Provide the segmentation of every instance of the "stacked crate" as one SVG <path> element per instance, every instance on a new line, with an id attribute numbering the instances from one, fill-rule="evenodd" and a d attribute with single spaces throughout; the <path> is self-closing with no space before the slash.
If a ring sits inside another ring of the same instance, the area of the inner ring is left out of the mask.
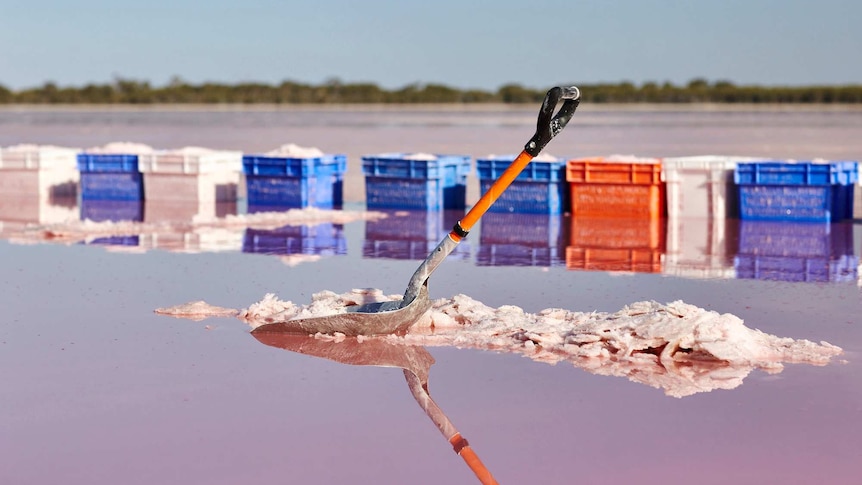
<path id="1" fill-rule="evenodd" d="M 76 168 L 76 157 L 79 149 L 50 146 L 26 145 L 15 145 L 0 149 L 0 221 L 19 223 L 35 223 L 39 224 L 61 222 L 76 219 L 78 211 L 76 197 L 79 174 Z"/>
<path id="2" fill-rule="evenodd" d="M 249 212 L 256 212 L 296 208 L 315 207 L 327 209 L 339 208 L 343 202 L 343 175 L 346 171 L 346 156 L 321 154 L 290 156 L 281 156 L 274 153 L 259 155 L 243 155 L 242 161 Z"/>
<path id="3" fill-rule="evenodd" d="M 117 143 L 98 148 L 93 148 L 77 155 L 77 162 L 80 178 L 81 219 L 97 221 L 141 221 L 143 217 L 143 201 L 144 197 L 143 176 L 139 168 L 139 154 L 152 152 L 152 148 L 144 145 L 125 143 Z"/>
<path id="4" fill-rule="evenodd" d="M 144 195 L 146 202 L 146 218 L 148 222 L 210 220 L 228 213 L 235 213 L 238 190 L 242 169 L 242 152 L 236 151 L 214 150 L 196 147 L 186 147 L 175 150 L 162 150 L 147 154 L 140 154 L 138 160 L 139 168 L 143 175 Z"/>
<path id="5" fill-rule="evenodd" d="M 744 220 L 790 221 L 801 222 L 838 222 L 853 217 L 853 189 L 858 180 L 858 163 L 849 161 L 815 162 L 793 162 L 772 161 L 737 164 L 733 179 L 739 187 L 740 218 Z"/>
<path id="6" fill-rule="evenodd" d="M 708 155 L 664 158 L 662 164 L 662 180 L 666 186 L 668 233 L 664 272 L 678 276 L 702 278 L 732 278 L 735 274 L 733 260 L 734 248 L 729 247 L 732 239 L 731 234 L 734 223 L 727 220 L 738 218 L 738 197 L 733 179 L 734 171 L 738 162 L 756 160 L 752 157 Z"/>
<path id="7" fill-rule="evenodd" d="M 366 205 L 368 209 L 397 209 L 435 211 L 450 209 L 464 209 L 466 205 L 466 178 L 470 171 L 472 159 L 468 156 L 454 155 L 437 155 L 418 153 L 393 153 L 362 156 L 363 172 L 365 177 Z"/>
<path id="8" fill-rule="evenodd" d="M 650 272 L 661 272 L 665 246 L 665 189 L 661 179 L 662 159 L 618 156 L 568 160 L 566 176 L 570 189 L 572 219 L 571 223 L 570 244 L 566 250 L 566 264 L 568 269 Z"/>
<path id="9" fill-rule="evenodd" d="M 568 187 L 565 180 L 566 161 L 549 155 L 541 154 L 527 165 L 490 207 L 481 220 L 480 241 L 477 256 L 477 264 L 487 266 L 531 266 L 550 267 L 564 264 L 561 245 L 561 215 L 568 210 Z M 480 192 L 484 194 L 512 163 L 516 159 L 515 155 L 479 157 L 476 162 L 476 170 L 480 185 Z"/>

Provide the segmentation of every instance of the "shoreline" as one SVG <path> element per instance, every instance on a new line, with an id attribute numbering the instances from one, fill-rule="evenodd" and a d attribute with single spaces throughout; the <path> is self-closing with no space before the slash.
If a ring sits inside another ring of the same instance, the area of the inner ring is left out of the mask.
<path id="1" fill-rule="evenodd" d="M 391 112 L 417 111 L 422 112 L 532 112 L 537 109 L 534 104 L 472 103 L 402 104 L 251 104 L 230 103 L 232 104 L 16 104 L 0 105 L 0 112 L 7 113 L 24 112 L 204 112 L 277 112 L 281 111 L 308 112 L 318 111 Z M 603 112 L 749 112 L 753 111 L 762 112 L 857 112 L 862 113 L 862 104 L 844 104 L 822 103 L 817 104 L 795 103 L 654 103 L 582 103 L 578 109 L 582 111 Z"/>

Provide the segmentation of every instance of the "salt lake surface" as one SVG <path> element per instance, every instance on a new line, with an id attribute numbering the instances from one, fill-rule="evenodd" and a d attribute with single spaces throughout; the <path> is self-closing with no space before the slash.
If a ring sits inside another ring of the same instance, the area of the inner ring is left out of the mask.
<path id="1" fill-rule="evenodd" d="M 368 287 L 399 294 L 428 248 L 427 240 L 393 237 L 386 220 L 347 220 L 262 235 L 305 241 L 298 251 L 248 245 L 249 229 L 163 225 L 142 233 L 93 237 L 74 242 L 26 237 L 27 217 L 5 216 L 0 231 L 0 483 L 322 483 L 476 483 L 473 475 L 418 406 L 400 369 L 352 364 L 288 350 L 289 342 L 265 342 L 251 336 L 247 325 L 230 316 L 193 322 L 154 314 L 156 308 L 198 300 L 229 308 L 245 308 L 271 292 L 288 301 L 309 302 L 313 292 Z M 779 373 L 751 372 L 737 386 L 678 398 L 633 380 L 590 372 L 567 362 L 550 365 L 515 354 L 442 346 L 410 351 L 436 360 L 428 371 L 430 393 L 500 483 L 857 483 L 862 430 L 862 291 L 859 286 L 860 224 L 846 223 L 796 232 L 828 243 L 845 258 L 828 267 L 778 273 L 748 271 L 744 236 L 776 228 L 737 222 L 689 221 L 682 227 L 660 227 L 666 241 L 659 264 L 619 271 L 574 269 L 566 259 L 575 223 L 568 218 L 520 220 L 527 243 L 513 252 L 498 239 L 511 236 L 512 220 L 488 218 L 431 277 L 431 298 L 448 298 L 462 293 L 489 306 L 516 305 L 531 313 L 549 307 L 613 313 L 636 301 L 679 301 L 742 318 L 746 325 L 777 336 L 828 342 L 845 350 L 827 366 L 789 364 Z M 362 214 L 361 154 L 400 151 L 486 155 L 518 152 L 534 130 L 535 108 L 373 108 L 282 109 L 5 109 L 0 112 L 0 146 L 27 143 L 88 147 L 122 140 L 169 148 L 191 145 L 254 152 L 294 143 L 349 155 L 346 211 Z M 567 129 L 546 148 L 553 155 L 572 157 L 618 153 L 651 156 L 734 154 L 781 158 L 859 159 L 862 152 L 862 111 L 849 109 L 634 109 L 582 106 Z M 181 215 L 146 203 L 142 212 L 165 220 Z M 420 225 L 446 229 L 453 214 Z M 374 357 L 359 355 L 354 364 L 374 364 Z M 478 190 L 471 176 L 468 197 L 475 201 Z M 220 215 L 243 209 L 223 206 Z M 722 234 L 722 241 L 697 235 Z"/>

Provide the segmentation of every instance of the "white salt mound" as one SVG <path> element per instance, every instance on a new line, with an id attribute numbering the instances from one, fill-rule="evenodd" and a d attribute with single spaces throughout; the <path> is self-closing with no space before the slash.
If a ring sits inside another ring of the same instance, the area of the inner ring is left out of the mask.
<path id="1" fill-rule="evenodd" d="M 286 144 L 274 150 L 265 153 L 266 156 L 279 157 L 302 158 L 311 158 L 324 156 L 324 154 L 321 150 L 315 147 L 303 147 L 292 143 L 290 144 Z"/>
<path id="2" fill-rule="evenodd" d="M 636 302 L 615 313 L 579 312 L 553 308 L 531 314 L 516 306 L 489 307 L 463 294 L 435 301 L 431 310 L 409 329 L 407 335 L 382 337 L 394 344 L 429 346 L 447 346 L 519 353 L 533 360 L 553 364 L 564 361 L 595 374 L 619 376 L 663 390 L 668 396 L 681 397 L 700 392 L 737 387 L 752 370 L 758 369 L 771 373 L 781 372 L 784 363 L 804 363 L 823 366 L 843 350 L 828 343 L 779 337 L 746 327 L 741 319 L 731 314 L 721 314 L 678 301 L 666 304 L 654 302 Z M 355 290 L 339 295 L 329 290 L 315 294 L 310 305 L 305 306 L 279 300 L 273 293 L 239 313 L 238 317 L 254 328 L 266 323 L 329 315 L 337 312 L 346 305 L 399 299 L 400 295 L 385 296 L 380 290 Z"/>
<path id="3" fill-rule="evenodd" d="M 150 154 L 154 152 L 154 149 L 150 146 L 145 144 L 128 142 L 112 142 L 100 147 L 92 147 L 85 150 L 85 152 L 93 154 Z"/>
<path id="4" fill-rule="evenodd" d="M 402 157 L 407 160 L 430 161 L 437 160 L 439 157 L 436 155 L 428 153 L 424 153 L 418 152 L 420 153 L 412 153 L 406 154 Z"/>
<path id="5" fill-rule="evenodd" d="M 2 150 L 7 152 L 24 153 L 47 151 L 60 151 L 77 150 L 73 148 L 50 145 L 22 144 L 18 144 L 2 148 Z"/>
<path id="6" fill-rule="evenodd" d="M 647 157 L 641 157 L 633 155 L 627 155 L 616 154 L 604 157 L 604 161 L 609 162 L 637 163 L 655 163 L 659 161 L 657 158 Z"/>

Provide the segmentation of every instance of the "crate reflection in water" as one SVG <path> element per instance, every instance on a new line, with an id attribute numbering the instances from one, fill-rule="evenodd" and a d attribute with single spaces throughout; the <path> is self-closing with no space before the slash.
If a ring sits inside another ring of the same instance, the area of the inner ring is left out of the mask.
<path id="1" fill-rule="evenodd" d="M 526 266 L 549 267 L 562 266 L 565 261 L 563 254 L 564 247 L 561 229 L 563 218 L 560 214 L 486 213 L 481 220 L 481 232 L 476 262 L 477 266 Z"/>
<path id="2" fill-rule="evenodd" d="M 111 200 L 82 198 L 80 205 L 80 217 L 82 221 L 87 220 L 95 222 L 143 222 L 143 200 Z M 87 241 L 86 244 L 91 245 L 126 246 L 140 246 L 140 238 L 138 234 L 131 234 L 127 235 L 117 235 L 95 238 Z"/>
<path id="3" fill-rule="evenodd" d="M 857 280 L 858 266 L 858 257 L 854 254 L 852 225 L 839 223 L 753 221 L 741 220 L 739 230 L 739 248 L 734 260 L 737 278 L 801 282 L 853 282 Z"/>
<path id="4" fill-rule="evenodd" d="M 299 225 L 295 226 L 290 225 L 271 230 L 246 228 L 244 236 L 242 251 L 246 253 L 255 253 L 275 255 L 291 255 L 296 254 L 319 255 L 347 255 L 347 244 L 343 232 L 343 224 L 323 223 L 312 226 Z"/>
<path id="5" fill-rule="evenodd" d="M 566 268 L 574 270 L 643 272 L 655 273 L 661 272 L 665 255 L 667 226 L 665 219 L 655 218 L 638 218 L 632 219 L 618 218 L 572 217 L 571 224 L 570 244 L 566 250 Z"/>
<path id="6" fill-rule="evenodd" d="M 387 210 L 375 209 L 375 211 L 384 213 L 387 217 L 376 220 L 370 220 L 365 222 L 365 238 L 363 244 L 363 257 L 412 260 L 424 260 L 449 232 L 454 224 L 465 214 L 463 210 L 448 210 L 444 211 L 434 210 Z M 460 242 L 447 259 L 458 260 L 470 259 L 470 237 Z"/>

